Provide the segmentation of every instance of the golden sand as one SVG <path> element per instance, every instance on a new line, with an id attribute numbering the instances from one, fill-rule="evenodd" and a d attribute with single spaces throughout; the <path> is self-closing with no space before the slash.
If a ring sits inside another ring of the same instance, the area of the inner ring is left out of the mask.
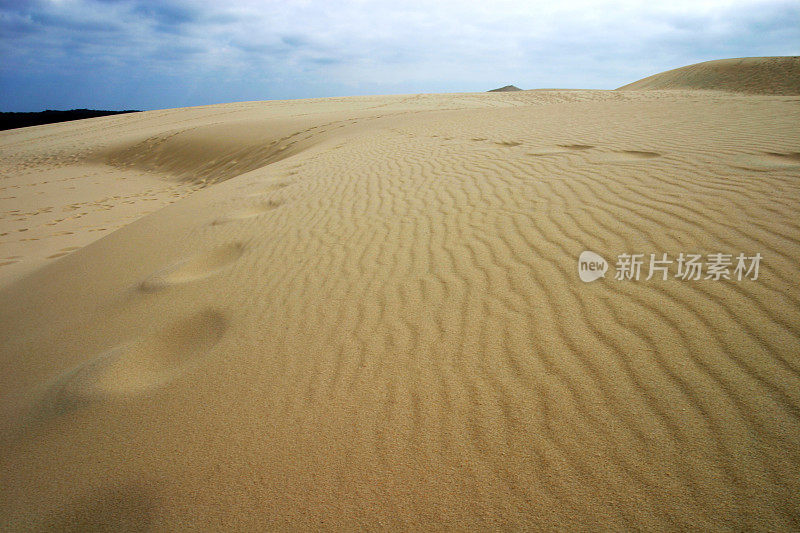
<path id="1" fill-rule="evenodd" d="M 716 90 L 754 94 L 787 95 L 800 95 L 800 56 L 784 56 L 782 57 L 753 57 L 728 59 L 709 61 L 683 67 L 654 75 L 621 87 L 622 90 L 675 89 Z"/>
<path id="2" fill-rule="evenodd" d="M 361 97 L 232 104 L 139 113 L 23 129 L 0 134 L 0 347 L 0 530 L 108 530 L 509 529 L 791 530 L 800 525 L 800 96 L 688 90 L 552 91 Z M 622 253 L 760 253 L 763 257 L 758 280 L 579 281 L 576 260 L 587 249 L 611 261 Z"/>

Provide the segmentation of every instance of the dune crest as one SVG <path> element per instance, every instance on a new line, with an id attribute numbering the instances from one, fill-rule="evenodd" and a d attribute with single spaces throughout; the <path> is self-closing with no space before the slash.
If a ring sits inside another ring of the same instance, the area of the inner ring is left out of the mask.
<path id="1" fill-rule="evenodd" d="M 656 74 L 618 88 L 618 90 L 696 89 L 771 95 L 800 95 L 800 56 L 782 56 L 780 57 L 755 57 L 715 60 L 695 64 Z"/>

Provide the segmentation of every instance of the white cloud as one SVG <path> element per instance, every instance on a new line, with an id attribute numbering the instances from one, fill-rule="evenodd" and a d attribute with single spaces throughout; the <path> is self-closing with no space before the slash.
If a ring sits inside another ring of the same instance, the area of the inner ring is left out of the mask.
<path id="1" fill-rule="evenodd" d="M 632 1 L 590 1 L 536 2 L 500 0 L 491 3 L 462 1 L 307 1 L 113 0 L 0 0 L 0 51 L 5 59 L 0 68 L 0 86 L 8 93 L 4 105 L 10 108 L 23 92 L 30 101 L 38 92 L 24 91 L 25 82 L 49 87 L 58 79 L 70 84 L 71 73 L 146 80 L 147 94 L 128 106 L 155 107 L 203 102 L 216 98 L 231 100 L 259 97 L 322 96 L 326 94 L 460 90 L 480 90 L 510 83 L 529 88 L 544 86 L 611 88 L 656 71 L 717 57 L 796 54 L 800 43 L 800 7 L 789 1 L 674 0 L 668 3 Z M 185 83 L 194 101 L 180 101 L 180 87 L 158 87 L 159 78 L 171 73 L 171 83 Z M 84 105 L 93 105 L 74 83 L 71 94 Z M 47 106 L 48 91 L 39 89 L 42 106 Z M 225 80 L 203 91 L 208 79 Z M 48 85 L 46 73 L 54 80 Z"/>

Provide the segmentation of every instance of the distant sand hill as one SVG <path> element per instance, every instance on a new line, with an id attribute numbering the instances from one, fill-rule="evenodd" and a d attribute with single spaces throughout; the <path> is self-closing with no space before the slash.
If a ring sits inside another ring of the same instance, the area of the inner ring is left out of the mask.
<path id="1" fill-rule="evenodd" d="M 513 85 L 507 85 L 505 86 L 487 91 L 488 92 L 506 92 L 521 91 L 521 89 Z"/>
<path id="2" fill-rule="evenodd" d="M 719 60 L 704 62 L 660 73 L 621 87 L 618 90 L 679 89 L 695 89 L 716 90 L 755 94 L 790 95 L 800 95 L 800 56 L 789 56 L 785 57 L 755 57 Z"/>
<path id="3" fill-rule="evenodd" d="M 792 92 L 791 72 L 798 58 L 712 62 L 652 77 L 698 87 L 748 92 L 555 90 L 379 96 L 239 103 L 142 112 L 0 132 L 0 531 L 520 531 L 798 531 L 800 515 L 800 97 L 756 93 Z M 609 261 L 607 277 L 584 283 L 577 260 L 587 250 Z M 757 279 L 736 279 L 736 255 L 762 256 Z M 700 279 L 676 277 L 680 254 L 696 254 L 704 270 Z M 616 279 L 623 254 L 642 254 L 639 279 Z M 728 260 L 727 279 L 706 279 L 708 263 L 722 268 Z"/>

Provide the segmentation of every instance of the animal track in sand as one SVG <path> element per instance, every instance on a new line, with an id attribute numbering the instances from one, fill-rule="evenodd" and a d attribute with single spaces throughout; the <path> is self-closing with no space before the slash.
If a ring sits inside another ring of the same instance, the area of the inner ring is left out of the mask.
<path id="1" fill-rule="evenodd" d="M 211 224 L 213 226 L 225 224 L 233 221 L 253 218 L 272 210 L 282 205 L 285 201 L 281 200 L 275 200 L 271 199 L 263 203 L 248 208 L 235 211 L 213 221 Z M 264 196 L 260 193 L 256 193 L 250 197 Z"/>
<path id="2" fill-rule="evenodd" d="M 215 274 L 235 261 L 243 254 L 245 247 L 242 243 L 236 242 L 219 246 L 214 249 L 187 259 L 181 260 L 155 273 L 139 284 L 139 289 L 145 292 L 154 292 L 174 285 L 203 279 Z"/>
<path id="3" fill-rule="evenodd" d="M 93 401 L 142 393 L 167 383 L 200 361 L 213 346 L 221 339 L 228 327 L 228 322 L 218 310 L 208 309 L 195 315 L 182 319 L 154 333 L 133 341 L 117 345 L 58 377 L 48 388 L 40 405 L 39 413 L 48 417 L 57 416 L 81 407 Z"/>

